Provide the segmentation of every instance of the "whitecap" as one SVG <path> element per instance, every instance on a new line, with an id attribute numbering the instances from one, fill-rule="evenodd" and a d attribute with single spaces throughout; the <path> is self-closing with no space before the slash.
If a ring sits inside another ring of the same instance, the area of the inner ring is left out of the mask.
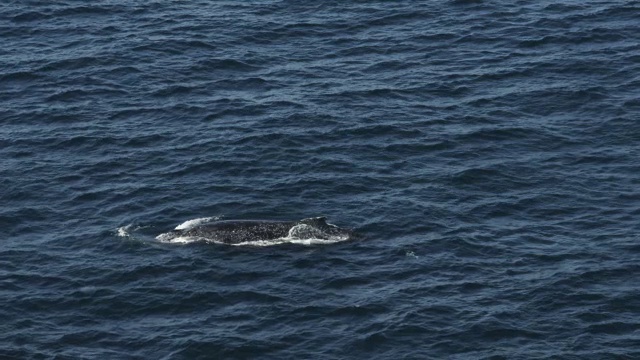
<path id="1" fill-rule="evenodd" d="M 128 224 L 130 225 L 123 226 L 118 228 L 117 231 L 117 236 L 126 238 L 131 237 L 131 231 L 134 226 L 133 224 Z"/>

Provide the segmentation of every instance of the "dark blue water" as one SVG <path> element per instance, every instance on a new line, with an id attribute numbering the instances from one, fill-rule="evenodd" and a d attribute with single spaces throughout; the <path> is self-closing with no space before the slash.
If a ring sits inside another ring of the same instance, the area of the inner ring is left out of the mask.
<path id="1" fill-rule="evenodd" d="M 396 359 L 638 359 L 640 352 L 640 1 L 634 1 L 307 1 L 242 1 L 4 0 L 0 8 L 0 358 L 273 359 L 335 358 Z M 363 238 L 327 244 L 281 244 L 270 246 L 231 246 L 201 242 L 167 245 L 154 237 L 188 220 L 200 218 L 293 220 L 323 215 L 336 225 L 355 229 Z"/>

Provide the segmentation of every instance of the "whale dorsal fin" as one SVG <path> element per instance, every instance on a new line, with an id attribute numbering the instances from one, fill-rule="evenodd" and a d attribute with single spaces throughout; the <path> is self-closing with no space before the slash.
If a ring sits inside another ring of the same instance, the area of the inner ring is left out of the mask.
<path id="1" fill-rule="evenodd" d="M 325 217 L 315 217 L 313 218 L 307 218 L 300 220 L 300 223 L 308 225 L 315 226 L 327 225 L 327 218 Z"/>

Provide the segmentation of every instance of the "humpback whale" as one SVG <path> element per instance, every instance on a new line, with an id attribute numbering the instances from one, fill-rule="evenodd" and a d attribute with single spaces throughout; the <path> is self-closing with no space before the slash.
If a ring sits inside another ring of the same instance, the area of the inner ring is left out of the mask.
<path id="1" fill-rule="evenodd" d="M 346 229 L 327 223 L 326 217 L 305 218 L 298 221 L 239 220 L 220 220 L 196 224 L 187 228 L 178 227 L 174 230 L 157 236 L 157 239 L 170 242 L 176 239 L 194 239 L 234 245 L 255 242 L 262 242 L 283 239 L 310 240 L 308 239 L 341 241 L 351 238 L 353 234 L 352 230 Z"/>

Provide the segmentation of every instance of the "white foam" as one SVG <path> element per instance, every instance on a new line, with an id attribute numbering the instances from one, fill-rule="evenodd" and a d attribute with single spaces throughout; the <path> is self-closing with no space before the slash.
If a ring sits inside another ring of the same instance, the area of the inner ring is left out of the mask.
<path id="1" fill-rule="evenodd" d="M 260 240 L 250 241 L 233 244 L 228 244 L 234 246 L 259 246 L 257 247 L 271 246 L 285 244 L 295 244 L 307 246 L 316 245 L 322 245 L 331 244 L 347 240 L 349 238 L 324 239 L 312 238 L 308 238 L 304 239 L 296 238 L 285 237 L 272 240 Z"/>
<path id="2" fill-rule="evenodd" d="M 186 221 L 175 228 L 175 230 L 185 230 L 190 229 L 200 224 L 215 221 L 220 219 L 220 217 L 206 217 L 204 218 L 200 218 Z"/>
<path id="3" fill-rule="evenodd" d="M 130 230 L 132 229 L 133 225 L 134 224 L 131 224 L 117 228 L 117 236 L 126 238 L 131 237 Z"/>
<path id="4" fill-rule="evenodd" d="M 406 252 L 405 250 L 405 255 L 408 257 L 418 258 L 418 256 L 412 251 L 407 250 Z"/>
<path id="5" fill-rule="evenodd" d="M 208 239 L 199 237 L 183 236 L 179 236 L 175 237 L 174 234 L 165 233 L 157 236 L 156 239 L 164 243 L 173 244 L 188 244 L 201 241 L 210 242 Z"/>

